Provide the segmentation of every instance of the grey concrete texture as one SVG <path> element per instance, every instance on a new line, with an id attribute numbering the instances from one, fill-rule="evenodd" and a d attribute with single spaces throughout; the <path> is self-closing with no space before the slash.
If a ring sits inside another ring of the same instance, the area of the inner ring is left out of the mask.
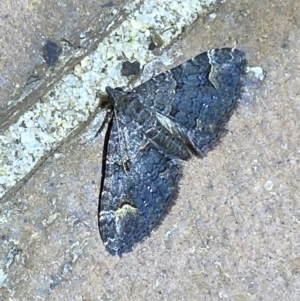
<path id="1" fill-rule="evenodd" d="M 24 1 L 13 1 L 6 0 L 0 2 L 0 124 L 1 129 L 10 125 L 21 114 L 33 105 L 64 74 L 70 70 L 78 60 L 93 50 L 98 42 L 107 34 L 106 29 L 113 21 L 117 25 L 122 19 L 115 19 L 127 15 L 122 9 L 126 1 L 122 0 L 112 1 L 101 0 L 75 1 L 66 0 L 62 1 L 44 1 L 40 0 Z M 47 66 L 43 54 L 43 47 L 49 39 L 63 49 L 58 63 L 53 66 Z M 120 13 L 111 14 L 113 8 Z"/>
<path id="2" fill-rule="evenodd" d="M 256 80 L 246 82 L 245 89 L 239 106 L 227 126 L 228 132 L 220 144 L 203 159 L 194 159 L 185 163 L 179 195 L 175 205 L 159 227 L 152 233 L 151 237 L 136 246 L 134 250 L 120 258 L 111 256 L 106 252 L 99 236 L 97 226 L 97 210 L 101 171 L 101 160 L 104 132 L 92 142 L 87 141 L 87 134 L 95 133 L 103 120 L 104 113 L 99 113 L 99 124 L 93 123 L 78 136 L 67 141 L 44 163 L 19 191 L 4 198 L 1 204 L 1 225 L 0 260 L 5 272 L 5 278 L 0 290 L 1 300 L 299 300 L 300 280 L 300 203 L 299 196 L 300 188 L 299 145 L 300 101 L 299 97 L 300 75 L 299 33 L 300 29 L 299 1 L 266 1 L 243 0 L 239 1 L 228 1 L 217 10 L 215 20 L 208 17 L 199 20 L 174 47 L 174 58 L 179 51 L 182 55 L 175 60 L 177 64 L 212 47 L 234 46 L 245 51 L 250 66 L 261 66 L 266 73 L 266 78 L 260 85 Z"/>

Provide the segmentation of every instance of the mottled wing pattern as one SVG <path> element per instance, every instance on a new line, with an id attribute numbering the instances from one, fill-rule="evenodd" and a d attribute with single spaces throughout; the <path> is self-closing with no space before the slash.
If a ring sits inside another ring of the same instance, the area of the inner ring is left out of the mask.
<path id="1" fill-rule="evenodd" d="M 155 110 L 172 121 L 182 133 L 182 137 L 188 136 L 189 140 L 198 154 L 202 155 L 206 154 L 219 139 L 224 130 L 224 123 L 228 120 L 237 104 L 237 100 L 240 94 L 240 77 L 244 70 L 246 61 L 244 53 L 236 49 L 222 48 L 224 49 L 216 49 L 203 53 L 188 61 L 164 73 L 160 74 L 152 79 L 136 88 L 134 92 L 140 95 L 144 95 L 143 101 L 146 106 Z"/>
<path id="2" fill-rule="evenodd" d="M 176 197 L 180 175 L 180 164 L 179 159 L 186 160 L 190 158 L 191 154 L 204 155 L 218 141 L 221 134 L 225 131 L 224 124 L 229 118 L 237 104 L 237 100 L 240 94 L 240 78 L 245 66 L 245 54 L 237 49 L 222 48 L 209 51 L 201 54 L 185 63 L 155 77 L 141 85 L 131 92 L 125 92 L 121 89 L 114 89 L 107 87 L 108 98 L 113 107 L 113 116 L 107 133 L 104 154 L 99 210 L 99 227 L 101 237 L 108 251 L 115 256 L 131 250 L 133 245 L 149 235 L 151 231 L 161 220 L 170 204 Z"/>
<path id="3" fill-rule="evenodd" d="M 115 91 L 114 96 L 114 116 L 106 136 L 106 151 L 103 168 L 101 191 L 101 197 L 99 205 L 99 226 L 101 238 L 110 254 L 117 255 L 130 251 L 134 244 L 150 234 L 151 230 L 159 223 L 177 193 L 180 169 L 178 162 L 154 147 L 148 142 L 141 124 L 155 121 L 137 100 L 131 100 L 130 104 L 126 103 L 126 93 Z"/>

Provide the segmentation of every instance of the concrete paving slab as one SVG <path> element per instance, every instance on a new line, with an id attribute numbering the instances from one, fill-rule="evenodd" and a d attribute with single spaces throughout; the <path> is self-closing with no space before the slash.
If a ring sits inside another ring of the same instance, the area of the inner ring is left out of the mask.
<path id="1" fill-rule="evenodd" d="M 113 23 L 121 22 L 115 19 L 127 14 L 122 10 L 126 1 L 108 1 L 104 0 L 98 1 L 91 0 L 87 1 L 52 1 L 34 0 L 32 1 L 1 1 L 0 6 L 0 92 L 0 129 L 6 127 L 32 106 L 58 79 L 75 65 L 78 60 L 94 49 L 97 43 L 106 33 L 106 29 Z M 43 49 L 48 40 L 56 44 L 62 49 L 58 64 L 47 66 Z"/>

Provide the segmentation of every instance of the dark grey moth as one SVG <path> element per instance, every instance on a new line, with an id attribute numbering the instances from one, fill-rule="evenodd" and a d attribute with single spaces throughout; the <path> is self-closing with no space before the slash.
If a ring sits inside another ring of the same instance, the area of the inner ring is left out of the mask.
<path id="1" fill-rule="evenodd" d="M 246 61 L 244 53 L 236 49 L 225 48 L 208 51 L 168 71 L 158 75 L 129 92 L 107 87 L 108 100 L 113 109 L 106 136 L 103 157 L 103 165 L 98 216 L 100 235 L 108 252 L 113 255 L 120 255 L 131 250 L 134 244 L 141 241 L 150 234 L 152 229 L 159 224 L 176 197 L 178 193 L 178 185 L 181 175 L 180 160 L 187 160 L 193 155 L 202 157 L 218 142 L 225 130 L 224 125 L 237 105 L 237 101 L 240 95 L 241 77 L 245 67 Z"/>

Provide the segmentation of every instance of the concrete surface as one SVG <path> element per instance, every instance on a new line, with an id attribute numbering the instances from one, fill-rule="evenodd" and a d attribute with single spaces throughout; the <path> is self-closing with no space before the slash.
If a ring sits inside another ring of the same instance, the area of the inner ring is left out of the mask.
<path id="1" fill-rule="evenodd" d="M 106 29 L 110 25 L 119 23 L 126 14 L 122 10 L 125 0 L 108 1 L 104 0 L 99 1 L 91 0 L 85 1 L 71 0 L 55 1 L 32 0 L 24 1 L 13 1 L 5 0 L 0 2 L 0 125 L 1 130 L 6 127 L 32 106 L 64 74 L 73 67 L 75 62 L 94 49 L 97 41 L 101 40 L 106 33 Z M 48 39 L 64 49 L 59 59 L 59 63 L 54 66 L 47 66 L 44 58 L 42 49 Z M 115 21 L 116 17 L 122 17 Z"/>
<path id="2" fill-rule="evenodd" d="M 175 205 L 162 224 L 149 238 L 121 258 L 110 256 L 104 249 L 98 233 L 96 217 L 101 169 L 103 134 L 89 144 L 85 132 L 62 145 L 37 171 L 19 191 L 4 198 L 1 204 L 1 228 L 0 255 L 4 274 L 0 275 L 2 282 L 0 293 L 3 300 L 299 300 L 300 280 L 300 212 L 299 123 L 300 117 L 299 90 L 300 80 L 299 1 L 228 1 L 216 11 L 216 18 L 207 17 L 199 20 L 173 48 L 178 63 L 210 48 L 235 45 L 245 51 L 250 66 L 261 66 L 266 73 L 266 79 L 259 85 L 257 81 L 248 81 L 239 107 L 227 126 L 229 131 L 220 144 L 202 160 L 194 159 L 186 163 L 179 196 Z M 84 130 L 90 132 L 97 131 L 95 124 Z"/>

